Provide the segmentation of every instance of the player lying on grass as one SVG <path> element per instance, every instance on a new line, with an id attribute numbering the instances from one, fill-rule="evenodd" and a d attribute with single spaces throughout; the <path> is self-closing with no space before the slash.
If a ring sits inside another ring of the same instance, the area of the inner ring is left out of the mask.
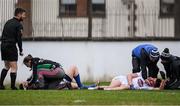
<path id="1" fill-rule="evenodd" d="M 138 73 L 134 73 L 126 75 L 128 76 L 123 76 L 121 75 L 113 78 L 109 86 L 101 86 L 95 87 L 95 89 L 104 90 L 123 90 L 127 89 L 136 90 L 148 90 L 163 89 L 159 87 L 161 86 L 159 85 L 163 86 L 161 85 L 162 83 L 160 82 L 164 82 L 160 79 L 149 77 L 146 79 L 149 81 L 145 82 L 145 81 L 142 77 L 141 73 L 140 72 Z"/>
<path id="2" fill-rule="evenodd" d="M 80 76 L 78 70 L 79 69 L 75 66 L 70 67 L 66 74 L 62 67 L 59 63 L 54 62 L 50 60 L 46 60 L 38 58 L 34 58 L 30 55 L 29 55 L 25 57 L 23 62 L 27 67 L 31 68 L 32 72 L 32 73 L 31 77 L 21 84 L 20 83 L 20 88 L 35 89 L 62 89 L 68 87 L 66 88 L 72 89 L 77 88 L 82 89 L 86 89 L 89 87 L 94 87 L 97 85 L 95 84 L 88 86 L 86 86 L 81 83 Z M 72 83 L 73 78 L 76 82 L 77 83 Z"/>

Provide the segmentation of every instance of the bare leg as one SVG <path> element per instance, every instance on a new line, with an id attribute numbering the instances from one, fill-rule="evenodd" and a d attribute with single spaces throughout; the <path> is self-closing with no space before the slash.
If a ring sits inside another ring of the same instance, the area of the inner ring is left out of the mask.
<path id="1" fill-rule="evenodd" d="M 73 89 L 78 89 L 78 87 L 77 83 L 75 83 L 71 82 L 71 85 Z"/>
<path id="2" fill-rule="evenodd" d="M 67 75 L 65 79 L 70 82 L 73 80 L 71 79 L 75 79 L 76 82 L 79 88 L 82 88 L 83 87 L 83 83 L 82 85 L 81 81 L 78 69 L 76 66 L 71 66 L 68 70 L 66 74 Z"/>
<path id="3" fill-rule="evenodd" d="M 121 82 L 118 80 L 112 80 L 109 86 L 99 86 L 99 88 L 111 88 L 120 87 L 121 86 Z"/>
<path id="4" fill-rule="evenodd" d="M 79 74 L 78 69 L 76 66 L 71 66 L 67 71 L 67 73 L 66 74 L 72 79 Z"/>
<path id="5" fill-rule="evenodd" d="M 9 62 L 9 63 L 11 70 L 10 69 L 11 73 L 17 73 L 17 62 L 15 61 L 13 62 Z"/>
<path id="6" fill-rule="evenodd" d="M 122 86 L 116 87 L 104 88 L 104 90 L 125 90 L 130 88 L 126 85 L 122 85 L 124 84 L 120 85 Z"/>
<path id="7" fill-rule="evenodd" d="M 94 87 L 97 85 L 95 84 L 94 84 L 86 86 L 81 83 L 80 75 L 77 67 L 75 66 L 71 66 L 67 72 L 67 74 L 72 80 L 74 78 L 77 84 L 80 89 L 88 89 L 90 87 Z M 67 80 L 67 79 L 66 78 L 66 80 Z"/>

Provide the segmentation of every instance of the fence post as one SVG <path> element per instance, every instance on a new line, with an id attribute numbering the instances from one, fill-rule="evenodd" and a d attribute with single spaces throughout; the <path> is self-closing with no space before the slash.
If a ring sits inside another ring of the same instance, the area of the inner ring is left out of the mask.
<path id="1" fill-rule="evenodd" d="M 129 2 L 130 8 L 130 12 L 129 16 L 130 20 L 129 18 L 130 22 L 129 26 L 130 24 L 129 29 L 129 33 L 130 37 L 135 37 L 135 0 L 129 0 L 130 4 Z"/>
<path id="2" fill-rule="evenodd" d="M 180 38 L 180 1 L 179 0 L 175 0 L 175 9 L 174 7 L 175 11 L 174 14 L 175 12 L 175 17 L 174 15 L 175 19 L 175 36 L 176 38 Z"/>
<path id="3" fill-rule="evenodd" d="M 25 37 L 32 37 L 32 0 L 18 0 L 16 3 L 15 7 L 20 7 L 26 10 L 27 12 L 27 16 L 26 20 L 23 21 L 24 31 L 25 32 L 23 32 Z"/>
<path id="4" fill-rule="evenodd" d="M 88 5 L 87 7 L 88 11 L 88 39 L 91 39 L 92 37 L 92 0 L 88 0 L 87 4 L 88 2 L 87 6 Z"/>

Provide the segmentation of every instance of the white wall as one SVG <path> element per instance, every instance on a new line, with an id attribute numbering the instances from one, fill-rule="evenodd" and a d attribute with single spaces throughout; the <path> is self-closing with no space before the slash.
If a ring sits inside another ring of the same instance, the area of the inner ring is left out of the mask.
<path id="1" fill-rule="evenodd" d="M 39 57 L 56 61 L 62 64 L 65 70 L 66 70 L 72 65 L 76 65 L 79 69 L 81 76 L 82 80 L 85 81 L 89 80 L 94 81 L 98 80 L 105 81 L 110 81 L 114 76 L 119 75 L 125 75 L 130 72 L 132 68 L 131 63 L 131 51 L 136 45 L 144 43 L 151 43 L 157 46 L 161 52 L 165 47 L 166 47 L 170 48 L 170 52 L 172 52 L 172 54 L 179 55 L 180 57 L 180 46 L 180 42 L 163 42 L 155 41 L 153 42 L 23 42 L 23 47 L 25 55 L 29 54 L 30 52 L 33 56 L 37 56 Z M 19 57 L 19 63 L 18 61 L 19 67 L 17 81 L 19 82 L 26 79 L 31 73 L 28 70 L 22 63 L 22 61 L 23 57 Z M 9 73 L 6 79 L 6 83 L 10 82 Z M 1 60 L 0 69 L 4 68 L 3 67 L 3 63 Z M 162 66 L 163 65 L 159 64 L 161 70 L 163 70 Z"/>

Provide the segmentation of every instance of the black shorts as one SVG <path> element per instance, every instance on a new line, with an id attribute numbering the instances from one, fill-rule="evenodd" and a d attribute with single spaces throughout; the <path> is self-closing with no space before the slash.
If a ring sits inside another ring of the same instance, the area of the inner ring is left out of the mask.
<path id="1" fill-rule="evenodd" d="M 17 61 L 18 59 L 18 51 L 16 45 L 12 44 L 3 44 L 2 42 L 1 47 L 1 57 L 3 61 Z"/>

